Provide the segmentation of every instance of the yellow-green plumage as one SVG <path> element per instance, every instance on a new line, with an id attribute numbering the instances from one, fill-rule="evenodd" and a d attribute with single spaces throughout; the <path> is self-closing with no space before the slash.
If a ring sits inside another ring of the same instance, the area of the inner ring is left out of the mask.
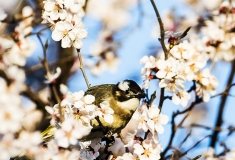
<path id="1" fill-rule="evenodd" d="M 121 129 L 123 129 L 129 121 L 133 113 L 133 111 L 130 111 L 126 109 L 119 107 L 117 107 L 117 102 L 115 94 L 115 89 L 116 91 L 117 86 L 112 84 L 104 84 L 106 85 L 101 85 L 92 87 L 88 90 L 87 90 L 85 94 L 87 95 L 88 94 L 95 96 L 95 100 L 94 104 L 98 106 L 101 103 L 104 101 L 108 101 L 110 105 L 110 106 L 114 111 L 113 117 L 114 117 L 113 121 L 114 122 L 110 123 L 105 122 L 103 118 L 99 118 L 102 124 L 102 126 L 99 126 L 99 123 L 96 121 L 98 120 L 92 120 L 91 126 L 92 124 L 93 128 L 90 134 L 83 139 L 88 140 L 93 139 L 95 138 L 104 136 L 103 127 L 107 129 L 113 133 L 117 133 L 121 131 Z"/>
<path id="2" fill-rule="evenodd" d="M 131 82 L 133 86 L 133 82 L 134 84 L 134 89 L 131 96 L 128 97 L 126 91 L 121 90 L 118 86 L 119 85 L 111 84 L 106 84 L 102 85 L 94 86 L 88 89 L 85 93 L 85 95 L 92 95 L 96 98 L 94 104 L 98 106 L 104 101 L 107 101 L 112 109 L 114 110 L 113 118 L 113 122 L 109 123 L 105 122 L 103 118 L 99 116 L 100 125 L 96 119 L 92 120 L 91 122 L 91 126 L 93 127 L 90 133 L 86 136 L 81 139 L 82 141 L 91 140 L 97 138 L 102 138 L 106 133 L 104 132 L 108 131 L 112 133 L 117 133 L 121 131 L 127 124 L 128 123 L 137 107 L 138 107 L 140 98 L 144 98 L 141 90 L 139 86 L 133 81 Z M 53 126 L 49 126 L 43 133 L 42 131 L 42 137 L 43 135 L 45 141 L 53 137 L 55 129 Z M 124 96 L 124 100 L 120 100 L 120 98 L 123 98 Z"/>

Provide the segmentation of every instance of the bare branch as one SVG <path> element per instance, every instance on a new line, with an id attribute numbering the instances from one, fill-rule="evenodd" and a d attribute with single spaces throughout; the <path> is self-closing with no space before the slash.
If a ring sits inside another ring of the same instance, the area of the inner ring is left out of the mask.
<path id="1" fill-rule="evenodd" d="M 154 0 L 150 0 L 155 12 L 159 23 L 160 29 L 160 36 L 159 40 L 163 49 L 165 55 L 165 59 L 169 58 L 168 57 L 168 51 L 165 45 L 164 38 L 165 40 L 165 34 L 164 25 L 161 19 L 160 15 L 156 6 Z"/>
<path id="2" fill-rule="evenodd" d="M 86 82 L 88 89 L 90 88 L 90 84 L 87 77 L 85 72 L 83 63 L 82 58 L 80 51 L 80 49 L 77 49 L 78 56 L 80 64 L 80 68 L 82 72 L 84 78 Z"/>
<path id="3" fill-rule="evenodd" d="M 160 96 L 159 105 L 160 112 L 161 112 L 165 98 L 164 95 L 165 88 L 161 88 Z"/>

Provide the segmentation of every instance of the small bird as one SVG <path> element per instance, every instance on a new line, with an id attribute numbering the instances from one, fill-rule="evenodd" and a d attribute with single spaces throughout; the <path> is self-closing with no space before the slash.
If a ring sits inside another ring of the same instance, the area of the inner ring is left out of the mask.
<path id="1" fill-rule="evenodd" d="M 109 123 L 105 122 L 103 118 L 101 117 L 95 119 L 91 121 L 91 126 L 93 127 L 90 133 L 86 136 L 80 139 L 81 141 L 85 141 L 90 140 L 97 138 L 102 138 L 108 134 L 113 134 L 121 132 L 121 131 L 127 124 L 130 120 L 133 114 L 139 105 L 140 101 L 140 99 L 145 97 L 145 93 L 144 92 L 135 81 L 131 80 L 126 80 L 119 82 L 116 84 L 106 84 L 94 86 L 88 89 L 85 93 L 85 95 L 93 95 L 95 98 L 94 104 L 98 106 L 104 101 L 108 102 L 110 107 L 114 110 L 113 118 L 113 122 Z M 48 132 L 47 130 L 42 133 L 43 137 L 48 137 Z M 50 127 L 47 129 L 51 129 L 54 127 Z"/>
<path id="2" fill-rule="evenodd" d="M 112 123 L 108 123 L 103 120 L 105 119 L 99 118 L 100 122 L 99 123 L 96 119 L 91 122 L 91 124 L 93 128 L 90 133 L 90 134 L 82 139 L 89 140 L 99 137 L 103 137 L 105 133 L 105 132 L 109 132 L 113 134 L 121 132 L 121 131 L 127 124 L 130 120 L 133 114 L 139 105 L 140 101 L 140 99 L 145 97 L 145 93 L 144 93 L 136 82 L 132 80 L 125 80 L 115 84 L 105 84 L 92 87 L 85 92 L 85 95 L 89 94 L 95 96 L 95 105 L 99 106 L 100 103 L 107 100 L 110 106 L 114 111 L 113 115 L 114 119 Z"/>

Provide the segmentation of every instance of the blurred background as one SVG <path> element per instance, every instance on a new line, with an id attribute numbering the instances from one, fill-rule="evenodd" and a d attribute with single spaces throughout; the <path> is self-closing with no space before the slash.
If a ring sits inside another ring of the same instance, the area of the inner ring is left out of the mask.
<path id="1" fill-rule="evenodd" d="M 91 86 L 102 84 L 115 84 L 120 81 L 126 79 L 130 79 L 134 80 L 141 86 L 143 82 L 141 72 L 142 65 L 140 63 L 140 59 L 145 55 L 152 55 L 156 56 L 162 50 L 158 40 L 159 34 L 159 28 L 155 13 L 149 0 L 131 0 L 127 2 L 121 0 L 114 3 L 113 0 L 99 0 L 99 3 L 94 0 L 89 0 L 86 7 L 86 13 L 83 20 L 89 35 L 83 42 L 83 46 L 81 49 L 86 73 Z M 194 1 L 188 0 L 172 0 L 164 1 L 156 0 L 155 2 L 161 15 L 166 30 L 177 32 L 192 26 L 192 30 L 188 34 L 195 33 L 202 17 L 206 17 L 219 6 L 222 0 L 215 0 L 211 2 L 204 0 L 198 0 Z M 33 32 L 41 31 L 41 37 L 44 44 L 49 40 L 49 45 L 47 51 L 48 60 L 52 71 L 59 66 L 62 70 L 61 76 L 57 80 L 57 88 L 59 91 L 59 84 L 63 84 L 67 85 L 70 91 L 74 92 L 87 89 L 85 81 L 79 67 L 79 62 L 76 55 L 76 51 L 72 49 L 64 49 L 60 47 L 60 43 L 56 42 L 51 39 L 51 33 L 50 29 L 42 30 L 46 25 L 34 25 Z M 46 102 L 51 95 L 48 86 L 44 82 L 45 70 L 37 57 L 43 57 L 43 50 L 37 36 L 32 35 L 28 37 L 34 42 L 35 47 L 32 54 L 27 59 L 26 65 L 24 67 L 27 77 L 26 84 L 31 87 L 33 91 L 38 93 Z M 201 103 L 194 108 L 188 120 L 184 125 L 189 126 L 193 123 L 201 124 L 207 126 L 214 127 L 220 101 L 220 97 L 211 99 L 209 103 Z M 0 6 L 5 10 L 7 14 L 14 15 L 21 12 L 22 7 L 26 5 L 33 7 L 38 19 L 37 24 L 40 24 L 41 0 L 0 0 Z M 231 69 L 231 63 L 220 61 L 214 66 L 213 73 L 217 78 L 219 82 L 217 93 L 222 92 L 226 87 L 227 80 Z M 235 91 L 233 87 L 230 92 L 231 96 L 227 98 L 226 105 L 223 117 L 224 123 L 222 127 L 235 126 L 234 121 L 234 106 L 235 102 L 234 95 Z M 194 144 L 206 136 L 211 134 L 210 130 L 203 128 L 194 127 L 190 137 L 183 145 L 182 150 L 186 150 Z M 208 148 L 211 138 L 207 138 L 198 145 L 187 154 L 191 158 L 204 153 Z M 172 113 L 178 110 L 183 110 L 183 107 L 174 105 L 171 101 L 166 100 L 163 107 L 162 113 L 171 117 Z M 225 142 L 228 148 L 235 148 L 235 135 L 227 136 L 228 131 L 224 131 L 219 134 L 219 138 L 221 142 Z M 174 140 L 173 145 L 177 147 L 191 130 L 186 127 L 178 130 Z M 170 121 L 165 127 L 165 133 L 159 136 L 159 140 L 164 149 L 167 145 L 171 131 Z M 149 94 L 157 90 L 157 97 L 154 103 L 158 104 L 160 91 L 157 79 L 150 82 Z M 8 26 L 1 30 L 5 33 L 11 32 L 12 26 Z M 223 148 L 218 145 L 216 148 L 217 153 L 221 152 Z M 187 84 L 188 89 L 193 84 Z M 53 98 L 49 103 L 53 105 Z M 179 116 L 177 121 L 183 118 Z"/>

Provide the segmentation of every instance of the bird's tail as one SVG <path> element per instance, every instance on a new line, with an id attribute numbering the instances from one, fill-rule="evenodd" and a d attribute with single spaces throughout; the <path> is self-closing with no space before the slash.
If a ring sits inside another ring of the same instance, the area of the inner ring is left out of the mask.
<path id="1" fill-rule="evenodd" d="M 43 139 L 43 140 L 45 143 L 49 141 L 50 139 L 54 138 L 54 133 L 56 129 L 55 127 L 50 125 L 46 130 L 41 133 L 41 135 Z"/>

